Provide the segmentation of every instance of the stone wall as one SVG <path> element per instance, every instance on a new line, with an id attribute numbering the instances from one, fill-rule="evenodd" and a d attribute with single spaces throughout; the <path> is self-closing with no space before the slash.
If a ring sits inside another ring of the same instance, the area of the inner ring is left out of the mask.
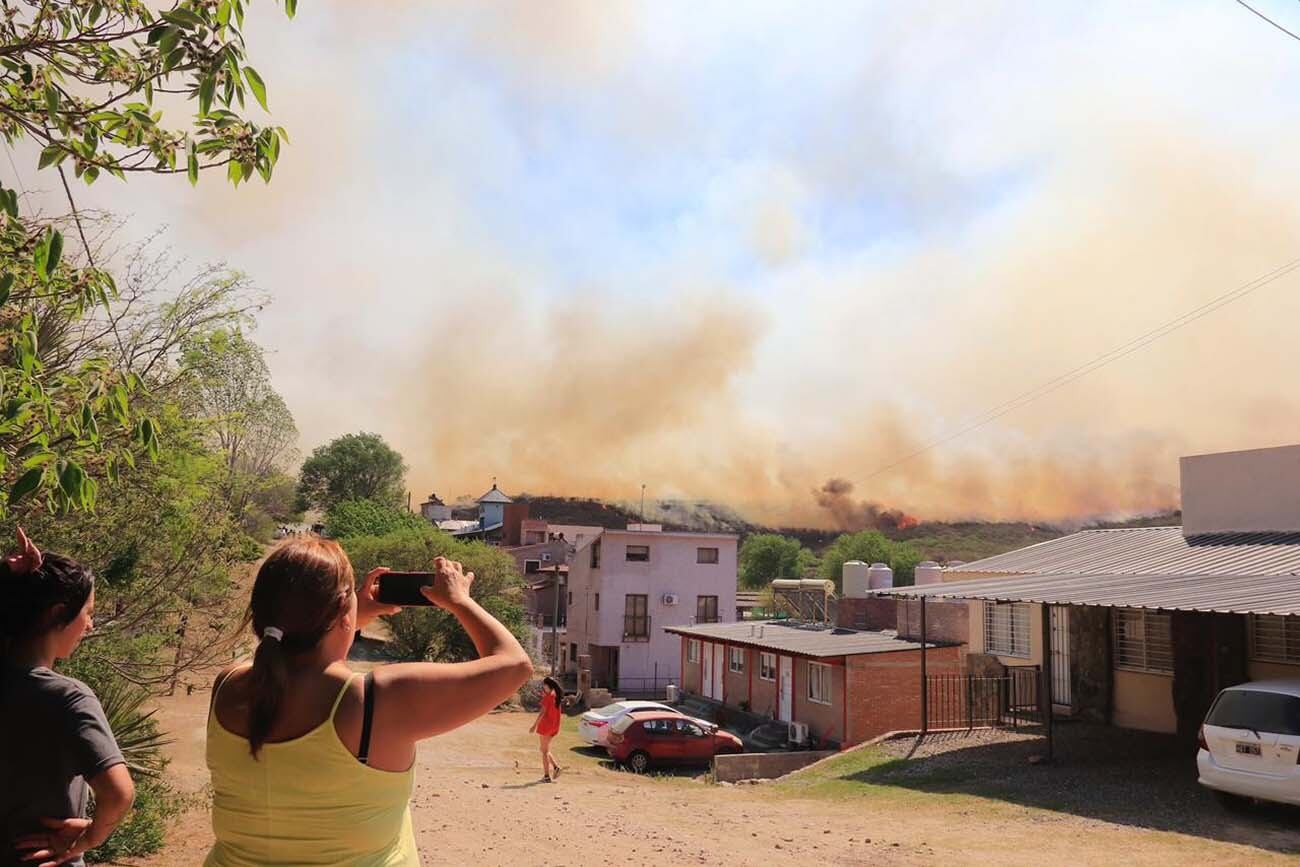
<path id="1" fill-rule="evenodd" d="M 770 779 L 782 776 L 830 756 L 836 755 L 836 751 L 801 751 L 797 752 L 763 753 L 750 753 L 715 756 L 713 762 L 713 774 L 716 782 L 735 782 L 754 779 Z"/>
<path id="2" fill-rule="evenodd" d="M 1072 712 L 1081 719 L 1104 723 L 1112 722 L 1113 682 L 1111 621 L 1110 609 L 1092 606 L 1070 606 L 1069 613 Z"/>

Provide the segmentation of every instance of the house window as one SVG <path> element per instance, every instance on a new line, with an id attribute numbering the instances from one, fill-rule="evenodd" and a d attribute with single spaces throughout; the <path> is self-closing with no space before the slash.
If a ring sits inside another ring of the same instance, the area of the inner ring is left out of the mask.
<path id="1" fill-rule="evenodd" d="M 570 590 L 567 595 L 567 604 L 572 607 L 573 601 L 573 595 Z"/>
<path id="2" fill-rule="evenodd" d="M 687 643 L 687 661 L 690 663 L 698 663 L 700 659 L 701 644 L 699 640 L 695 639 L 689 639 Z"/>
<path id="3" fill-rule="evenodd" d="M 985 651 L 995 654 L 1023 658 L 1030 658 L 1029 625 L 1029 607 L 1023 603 L 984 603 L 984 637 Z"/>
<path id="4" fill-rule="evenodd" d="M 776 672 L 776 658 L 775 654 L 763 652 L 760 655 L 760 667 L 759 676 L 761 680 L 770 681 L 774 681 Z"/>
<path id="5" fill-rule="evenodd" d="M 1300 618 L 1269 615 L 1252 615 L 1250 619 L 1250 658 L 1258 661 L 1300 664 Z"/>
<path id="6" fill-rule="evenodd" d="M 578 652 L 576 643 L 569 643 L 569 659 L 572 664 L 576 666 L 578 662 Z"/>
<path id="7" fill-rule="evenodd" d="M 593 569 L 600 567 L 600 541 L 595 541 L 591 547 L 591 560 L 590 564 Z"/>
<path id="8" fill-rule="evenodd" d="M 1141 609 L 1114 609 L 1113 614 L 1114 664 L 1117 669 L 1164 674 L 1172 674 L 1173 668 L 1170 623 L 1170 615 Z"/>
<path id="9" fill-rule="evenodd" d="M 745 669 L 745 650 L 742 648 L 733 647 L 729 649 L 729 670 L 733 673 L 743 673 Z"/>
<path id="10" fill-rule="evenodd" d="M 719 549 L 715 547 L 699 547 L 697 550 L 697 563 L 704 564 L 717 564 L 719 561 Z"/>
<path id="11" fill-rule="evenodd" d="M 808 692 L 808 699 L 813 702 L 823 704 L 832 704 L 832 666 L 816 663 L 809 663 Z"/>
<path id="12" fill-rule="evenodd" d="M 696 623 L 714 623 L 718 622 L 718 598 L 715 594 L 711 596 L 697 596 L 697 606 Z"/>
<path id="13" fill-rule="evenodd" d="M 648 562 L 650 558 L 648 545 L 628 545 L 626 548 L 626 561 L 635 562 Z"/>
<path id="14" fill-rule="evenodd" d="M 533 574 L 540 571 L 541 561 L 529 559 L 524 561 L 524 570 L 525 574 Z"/>
<path id="15" fill-rule="evenodd" d="M 595 592 L 594 597 L 594 610 L 599 612 L 600 606 L 600 594 Z"/>
<path id="16" fill-rule="evenodd" d="M 625 598 L 624 641 L 649 641 L 650 619 L 648 615 L 648 594 L 628 594 Z"/>

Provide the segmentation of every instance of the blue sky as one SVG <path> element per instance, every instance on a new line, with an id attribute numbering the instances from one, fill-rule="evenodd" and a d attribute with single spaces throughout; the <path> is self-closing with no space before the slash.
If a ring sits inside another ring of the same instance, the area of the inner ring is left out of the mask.
<path id="1" fill-rule="evenodd" d="M 258 332 L 309 448 L 350 429 L 379 430 L 405 453 L 414 490 L 462 495 L 496 474 L 508 489 L 634 497 L 643 481 L 661 496 L 722 498 L 765 519 L 823 521 L 810 493 L 831 475 L 857 482 L 855 495 L 934 516 L 1048 517 L 1150 509 L 1173 503 L 1178 453 L 1288 442 L 1300 415 L 1291 393 L 1300 353 L 1284 324 L 1300 312 L 1295 285 L 1278 285 L 1115 366 L 883 476 L 874 471 L 984 410 L 1300 254 L 1295 96 L 1300 90 L 1300 46 L 1230 2 L 968 3 L 440 2 L 373 5 L 306 3 L 289 23 L 267 2 L 249 18 L 249 54 L 270 85 L 271 110 L 294 136 L 272 185 L 231 191 L 219 182 L 97 184 L 88 200 L 132 217 L 130 230 L 143 234 L 164 223 L 177 254 L 246 270 L 273 299 Z M 1300 6 L 1261 0 L 1260 7 L 1300 28 Z"/>

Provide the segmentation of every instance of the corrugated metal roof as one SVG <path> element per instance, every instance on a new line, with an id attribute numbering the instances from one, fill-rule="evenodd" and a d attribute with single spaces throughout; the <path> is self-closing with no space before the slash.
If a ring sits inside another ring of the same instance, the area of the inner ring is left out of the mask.
<path id="1" fill-rule="evenodd" d="M 700 639 L 821 658 L 914 650 L 921 649 L 921 643 L 899 638 L 892 632 L 861 631 L 806 624 L 795 624 L 779 621 L 747 621 L 664 628 L 667 632 Z M 927 642 L 928 647 L 946 646 L 942 643 Z M 763 636 L 758 638 L 757 629 L 760 625 L 763 629 Z"/>
<path id="2" fill-rule="evenodd" d="M 1300 615 L 1300 578 L 1293 575 L 1210 575 L 1204 574 L 1110 575 L 1040 574 L 1036 575 L 950 582 L 877 591 L 872 595 L 889 595 L 907 598 L 936 598 L 1099 606 L 1247 614 Z"/>
<path id="3" fill-rule="evenodd" d="M 1085 575 L 1155 575 L 1248 576 L 1300 574 L 1300 533 L 1249 533 L 1209 534 L 1187 538 L 1180 527 L 1157 527 L 1084 531 L 945 570 L 946 575 L 969 573 Z"/>

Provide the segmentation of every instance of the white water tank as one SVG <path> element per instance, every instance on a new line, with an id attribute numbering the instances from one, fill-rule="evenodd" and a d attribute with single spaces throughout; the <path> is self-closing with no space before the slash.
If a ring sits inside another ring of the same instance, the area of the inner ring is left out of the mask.
<path id="1" fill-rule="evenodd" d="M 927 560 L 920 563 L 915 567 L 915 578 L 914 582 L 917 586 L 922 585 L 942 583 L 942 567 L 936 562 Z"/>
<path id="2" fill-rule="evenodd" d="M 842 583 L 843 593 L 846 598 L 866 598 L 868 589 L 868 563 L 856 560 L 849 560 L 842 566 Z"/>
<path id="3" fill-rule="evenodd" d="M 891 568 L 887 565 L 883 563 L 873 563 L 867 570 L 868 585 L 871 590 L 887 589 L 893 587 L 893 573 Z"/>

